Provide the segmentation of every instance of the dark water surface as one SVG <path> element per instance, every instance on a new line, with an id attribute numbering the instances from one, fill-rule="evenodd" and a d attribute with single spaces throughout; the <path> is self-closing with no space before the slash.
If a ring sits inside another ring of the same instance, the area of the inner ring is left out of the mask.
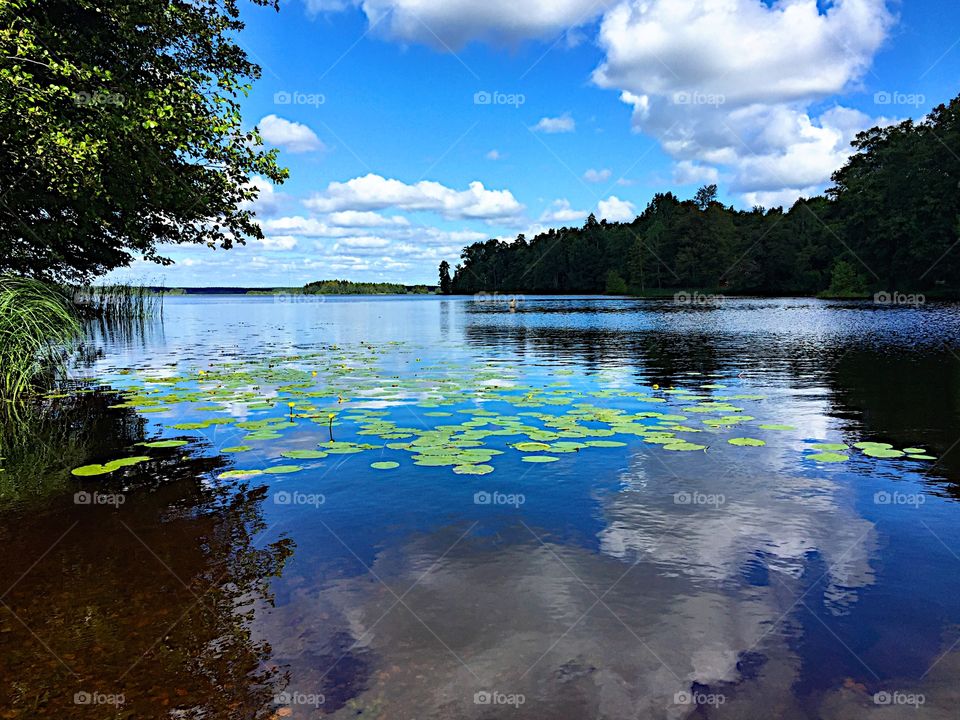
<path id="1" fill-rule="evenodd" d="M 505 303 L 431 297 L 286 299 L 168 298 L 162 321 L 129 331 L 94 329 L 74 386 L 4 419 L 0 467 L 0 718 L 531 718 L 957 718 L 960 694 L 960 449 L 960 306 L 944 303 L 912 308 L 805 300 L 730 300 L 714 305 L 594 298 L 525 298 L 513 313 Z M 73 468 L 133 456 L 150 459 L 106 474 L 76 478 Z M 897 457 L 873 457 L 852 446 L 865 440 L 911 451 Z M 428 439 L 459 432 L 460 450 L 431 450 Z M 670 452 L 667 431 L 706 450 Z M 445 452 L 461 452 L 458 469 L 428 462 Z M 144 448 L 142 441 L 186 440 L 180 447 Z M 763 440 L 763 446 L 732 446 L 732 438 Z M 811 459 L 824 453 L 847 456 L 841 463 Z M 421 438 L 421 454 L 399 446 Z M 539 440 L 552 449 L 512 446 Z M 318 447 L 325 457 L 295 457 Z"/>

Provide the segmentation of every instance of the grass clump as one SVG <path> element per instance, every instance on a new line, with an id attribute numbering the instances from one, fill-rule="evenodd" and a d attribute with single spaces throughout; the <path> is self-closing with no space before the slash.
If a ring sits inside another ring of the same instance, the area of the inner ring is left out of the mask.
<path id="1" fill-rule="evenodd" d="M 48 377 L 67 362 L 69 350 L 81 335 L 81 327 L 70 301 L 58 288 L 32 279 L 5 275 L 0 277 L 0 397 L 11 401 L 35 388 L 41 378 Z"/>

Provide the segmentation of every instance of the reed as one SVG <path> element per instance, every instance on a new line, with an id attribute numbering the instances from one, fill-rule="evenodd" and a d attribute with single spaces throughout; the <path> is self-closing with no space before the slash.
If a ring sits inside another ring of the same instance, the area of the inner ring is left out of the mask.
<path id="1" fill-rule="evenodd" d="M 76 286 L 71 288 L 72 300 L 79 314 L 85 319 L 95 319 L 110 322 L 124 322 L 144 320 L 162 315 L 163 303 L 163 291 L 158 292 L 148 286 L 118 283 L 106 285 L 94 285 Z"/>
<path id="2" fill-rule="evenodd" d="M 70 299 L 61 289 L 32 279 L 3 275 L 0 279 L 0 398 L 12 400 L 29 393 L 39 385 L 41 379 L 51 377 L 56 371 L 64 368 L 69 359 L 70 351 L 80 337 L 82 328 Z"/>

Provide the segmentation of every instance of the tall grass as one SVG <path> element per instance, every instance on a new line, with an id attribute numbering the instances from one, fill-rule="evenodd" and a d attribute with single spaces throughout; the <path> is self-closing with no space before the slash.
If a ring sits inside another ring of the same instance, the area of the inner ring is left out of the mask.
<path id="1" fill-rule="evenodd" d="M 0 398 L 12 400 L 30 392 L 42 377 L 48 377 L 67 362 L 69 350 L 80 337 L 82 329 L 70 300 L 59 288 L 34 280 L 11 276 L 0 276 Z"/>
<path id="2" fill-rule="evenodd" d="M 111 284 L 109 285 L 96 285 L 78 286 L 71 288 L 72 300 L 78 311 L 84 318 L 102 320 L 108 322 L 122 322 L 139 321 L 156 317 L 162 314 L 163 304 L 163 295 L 146 286 L 125 284 Z"/>

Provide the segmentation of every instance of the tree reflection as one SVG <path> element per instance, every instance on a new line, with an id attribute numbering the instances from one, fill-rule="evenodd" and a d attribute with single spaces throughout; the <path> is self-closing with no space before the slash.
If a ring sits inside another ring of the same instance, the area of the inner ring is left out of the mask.
<path id="1" fill-rule="evenodd" d="M 0 519 L 0 541 L 5 549 L 0 562 L 0 674 L 5 680 L 0 689 L 0 717 L 150 717 L 259 718 L 271 714 L 274 697 L 286 684 L 282 671 L 270 662 L 271 647 L 252 637 L 250 627 L 254 611 L 272 603 L 270 579 L 279 576 L 294 546 L 265 525 L 262 507 L 267 489 L 219 485 L 208 479 L 227 463 L 222 457 L 184 458 L 179 450 L 159 452 L 153 461 L 84 487 L 114 501 L 77 505 L 73 492 L 81 487 L 62 468 L 124 448 L 143 438 L 143 424 L 133 411 L 106 409 L 116 401 L 96 394 L 62 405 L 27 422 L 31 433 L 41 435 L 35 445 L 60 449 L 59 459 L 41 449 L 31 452 L 26 441 L 5 460 L 7 471 L 19 480 L 7 484 L 23 500 L 36 488 L 23 484 L 32 472 L 45 492 L 41 511 L 32 509 L 37 503 L 9 504 Z M 17 432 L 7 427 L 5 437 Z"/>

